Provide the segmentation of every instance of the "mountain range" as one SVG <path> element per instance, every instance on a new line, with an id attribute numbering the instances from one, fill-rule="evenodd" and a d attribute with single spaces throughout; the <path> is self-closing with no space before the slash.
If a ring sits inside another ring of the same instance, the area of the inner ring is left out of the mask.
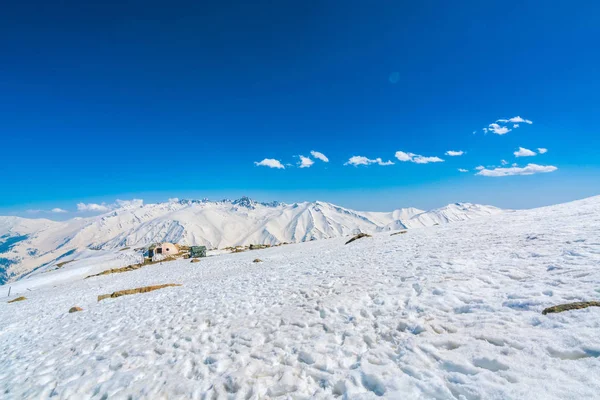
<path id="1" fill-rule="evenodd" d="M 59 221 L 13 217 L 0 217 L 0 284 L 14 280 L 38 268 L 76 258 L 78 253 L 91 250 L 117 250 L 127 247 L 135 248 L 144 247 L 156 242 L 170 242 L 185 245 L 204 245 L 211 249 L 220 249 L 230 246 L 257 244 L 268 244 L 273 245 L 286 242 L 299 242 L 345 236 L 361 232 L 370 233 L 424 227 L 471 219 L 501 213 L 501 209 L 495 207 L 468 203 L 456 203 L 428 211 L 411 208 L 403 208 L 388 212 L 359 212 L 321 201 L 287 204 L 278 202 L 264 203 L 257 202 L 247 197 L 236 200 L 211 201 L 207 200 L 182 200 L 151 204 L 144 204 L 140 202 L 126 203 L 121 207 L 97 216 Z"/>

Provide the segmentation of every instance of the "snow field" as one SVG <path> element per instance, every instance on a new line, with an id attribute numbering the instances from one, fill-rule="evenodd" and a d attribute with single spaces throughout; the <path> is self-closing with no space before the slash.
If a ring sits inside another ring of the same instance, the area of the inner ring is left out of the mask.
<path id="1" fill-rule="evenodd" d="M 150 266 L 131 272 L 63 283 L 24 292 L 28 300 L 12 304 L 0 303 L 0 392 L 3 398 L 95 398 L 99 399 L 214 398 L 250 399 L 267 398 L 318 398 L 553 399 L 600 398 L 600 307 L 543 316 L 540 311 L 549 306 L 572 301 L 597 300 L 600 296 L 600 197 L 529 211 L 512 212 L 471 221 L 411 230 L 402 235 L 379 234 L 344 245 L 345 237 L 207 258 L 196 264 L 183 260 Z M 96 302 L 98 295 L 119 290 L 176 282 L 183 286 Z M 69 307 L 80 306 L 84 311 L 68 315 Z M 251 263 L 257 257 L 265 262 Z"/>

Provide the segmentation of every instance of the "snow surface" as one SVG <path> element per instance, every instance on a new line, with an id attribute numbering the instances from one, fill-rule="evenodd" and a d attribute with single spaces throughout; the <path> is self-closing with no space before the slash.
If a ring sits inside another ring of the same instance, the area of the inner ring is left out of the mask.
<path id="1" fill-rule="evenodd" d="M 0 217 L 0 282 L 13 281 L 32 271 L 43 272 L 55 268 L 56 264 L 88 257 L 87 250 L 118 250 L 126 247 L 139 248 L 157 242 L 170 242 L 185 245 L 206 245 L 209 249 L 252 244 L 273 244 L 339 237 L 358 232 L 372 233 L 384 230 L 420 227 L 459 221 L 502 212 L 499 208 L 462 203 L 425 212 L 414 208 L 399 209 L 392 212 L 358 212 L 320 201 L 299 203 L 289 205 L 276 202 L 268 203 L 258 203 L 244 196 L 239 200 L 214 202 L 186 200 L 154 204 L 126 203 L 120 208 L 95 217 L 74 219 L 60 222 L 45 220 L 32 220 L 15 217 Z M 2 241 L 21 236 L 25 238 L 7 249 L 2 249 Z"/>
<path id="2" fill-rule="evenodd" d="M 9 296 L 25 295 L 27 300 L 10 304 L 0 302 L 0 391 L 4 399 L 39 398 L 151 399 L 202 398 L 312 398 L 557 399 L 600 398 L 600 307 L 542 316 L 543 308 L 566 302 L 597 300 L 600 296 L 600 196 L 571 203 L 527 211 L 508 212 L 476 220 L 412 230 L 392 237 L 387 231 L 345 245 L 346 237 L 206 258 L 195 264 L 182 260 L 149 266 L 135 271 L 61 283 L 32 290 L 21 287 Z M 176 282 L 184 285 L 97 302 L 97 296 L 119 290 Z M 85 310 L 71 315 L 66 311 L 77 305 Z M 9 286 L 1 286 L 0 295 L 5 296 Z M 46 272 L 47 278 L 61 271 Z"/>

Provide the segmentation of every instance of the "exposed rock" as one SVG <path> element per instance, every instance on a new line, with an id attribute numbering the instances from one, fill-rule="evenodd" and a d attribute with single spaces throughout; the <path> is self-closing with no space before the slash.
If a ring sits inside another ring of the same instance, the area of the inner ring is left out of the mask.
<path id="1" fill-rule="evenodd" d="M 545 315 L 549 313 L 557 313 L 572 310 L 581 309 L 594 306 L 596 307 L 600 307 L 600 301 L 590 301 L 588 302 L 577 302 L 558 305 L 547 308 L 542 311 L 542 314 Z"/>
<path id="2" fill-rule="evenodd" d="M 181 286 L 181 284 L 165 284 L 161 285 L 153 286 L 149 286 L 138 288 L 125 290 L 114 292 L 111 294 L 107 294 L 98 296 L 98 301 L 108 298 L 115 298 L 127 295 L 135 294 L 140 293 L 144 293 L 164 288 L 174 286 Z"/>
<path id="3" fill-rule="evenodd" d="M 21 297 L 18 297 L 12 300 L 8 301 L 8 303 L 12 303 L 26 300 L 27 298 L 23 296 L 19 296 Z"/>
<path id="4" fill-rule="evenodd" d="M 194 258 L 189 262 L 194 263 L 200 262 L 200 259 L 196 258 Z"/>
<path id="5" fill-rule="evenodd" d="M 144 265 L 140 264 L 134 264 L 125 267 L 106 270 L 97 274 L 87 276 L 85 279 L 98 276 L 112 274 L 117 273 L 121 273 L 135 270 L 140 268 Z"/>
<path id="6" fill-rule="evenodd" d="M 407 230 L 403 230 L 403 231 L 396 232 L 391 234 L 390 236 L 399 235 L 399 234 L 403 234 L 407 233 Z"/>
<path id="7" fill-rule="evenodd" d="M 366 237 L 371 237 L 371 235 L 364 233 L 360 233 L 358 234 L 345 243 L 346 245 L 358 239 Z"/>
<path id="8" fill-rule="evenodd" d="M 78 311 L 83 311 L 83 309 L 77 306 L 75 306 L 69 309 L 69 313 L 80 312 Z"/>
<path id="9" fill-rule="evenodd" d="M 266 248 L 271 247 L 270 245 L 266 244 L 250 244 L 249 249 L 252 250 L 262 249 Z"/>
<path id="10" fill-rule="evenodd" d="M 262 260 L 257 258 L 258 259 L 254 259 L 253 262 L 255 263 L 264 262 Z"/>

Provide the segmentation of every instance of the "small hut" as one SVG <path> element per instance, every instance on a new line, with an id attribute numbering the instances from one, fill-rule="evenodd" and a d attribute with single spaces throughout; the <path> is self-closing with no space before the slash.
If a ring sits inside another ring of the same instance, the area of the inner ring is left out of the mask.
<path id="1" fill-rule="evenodd" d="M 149 247 L 148 252 L 149 257 L 152 258 L 156 255 L 160 254 L 166 257 L 175 255 L 179 253 L 179 249 L 177 245 L 167 242 L 162 243 L 153 244 L 153 245 Z"/>
<path id="2" fill-rule="evenodd" d="M 206 246 L 191 246 L 190 249 L 190 258 L 206 257 Z"/>

